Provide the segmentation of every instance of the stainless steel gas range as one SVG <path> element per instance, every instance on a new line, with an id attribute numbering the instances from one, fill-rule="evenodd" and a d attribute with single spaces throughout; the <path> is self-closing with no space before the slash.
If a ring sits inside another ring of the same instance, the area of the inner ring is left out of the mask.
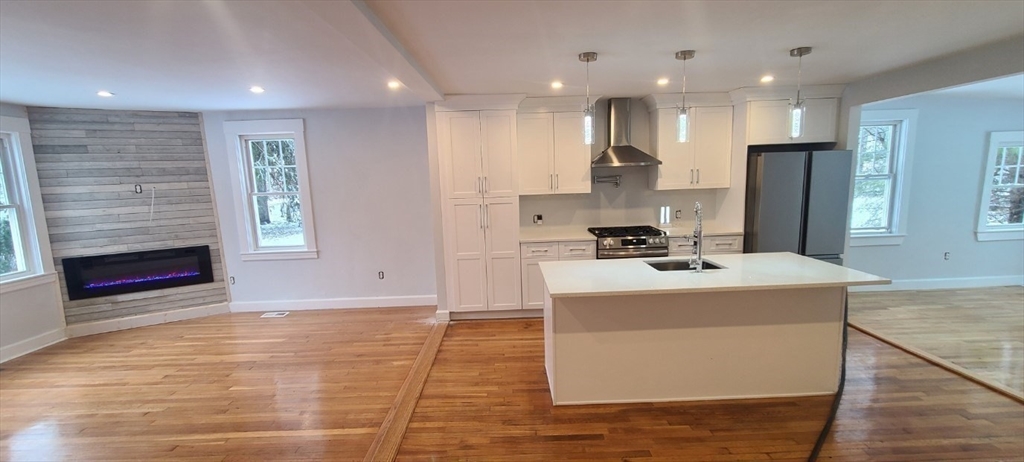
<path id="1" fill-rule="evenodd" d="M 629 226 L 627 227 L 604 227 L 588 228 L 589 232 L 597 237 L 597 259 L 603 259 L 643 257 L 661 257 L 668 256 L 668 238 L 665 232 L 652 226 Z"/>

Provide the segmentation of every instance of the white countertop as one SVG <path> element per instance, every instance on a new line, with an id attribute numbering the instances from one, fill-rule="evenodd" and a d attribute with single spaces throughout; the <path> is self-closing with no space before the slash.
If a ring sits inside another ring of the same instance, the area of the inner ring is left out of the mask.
<path id="1" fill-rule="evenodd" d="M 790 253 L 760 253 L 756 254 L 726 254 L 712 255 L 704 259 L 725 267 L 719 270 L 704 270 L 701 274 L 690 271 L 658 271 L 644 262 L 651 261 L 687 260 L 687 257 L 641 258 L 540 262 L 540 270 L 552 298 L 621 295 L 645 295 L 702 292 L 782 289 L 890 284 L 889 279 Z"/>
<path id="2" fill-rule="evenodd" d="M 596 240 L 596 237 L 587 231 L 587 227 L 579 226 L 543 226 L 521 226 L 519 234 L 521 243 L 540 242 L 589 241 Z M 691 236 L 693 231 L 693 227 L 657 227 L 667 233 L 671 237 Z M 743 235 L 743 230 L 731 231 L 712 228 L 704 228 L 704 236 L 735 235 Z"/>

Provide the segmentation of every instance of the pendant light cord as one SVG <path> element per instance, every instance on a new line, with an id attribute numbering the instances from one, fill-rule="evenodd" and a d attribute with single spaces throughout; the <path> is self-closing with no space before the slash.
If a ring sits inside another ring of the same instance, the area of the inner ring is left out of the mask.
<path id="1" fill-rule="evenodd" d="M 682 110 L 686 110 L 685 98 L 686 96 L 686 60 L 684 57 L 683 62 L 683 67 L 682 90 Z"/>
<path id="2" fill-rule="evenodd" d="M 587 106 L 586 110 L 588 110 L 589 111 L 591 106 L 589 96 L 589 65 L 590 61 L 589 58 L 586 62 L 586 92 Z"/>
<path id="3" fill-rule="evenodd" d="M 795 104 L 799 105 L 800 103 L 801 86 L 802 80 L 802 58 L 803 54 L 801 53 L 798 58 L 798 87 L 797 96 Z"/>

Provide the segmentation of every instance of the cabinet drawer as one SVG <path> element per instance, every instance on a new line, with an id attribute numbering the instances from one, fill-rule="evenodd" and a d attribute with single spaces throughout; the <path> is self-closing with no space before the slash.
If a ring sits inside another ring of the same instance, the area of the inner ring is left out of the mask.
<path id="1" fill-rule="evenodd" d="M 596 241 L 577 241 L 573 242 L 559 242 L 559 259 L 592 259 L 596 258 Z"/>
<path id="2" fill-rule="evenodd" d="M 708 237 L 705 237 L 703 251 L 708 254 L 719 253 L 738 253 L 742 252 L 742 236 L 712 236 Z"/>
<path id="3" fill-rule="evenodd" d="M 558 259 L 559 247 L 557 242 L 539 242 L 535 243 L 521 243 L 521 258 L 526 259 Z"/>
<path id="4" fill-rule="evenodd" d="M 673 256 L 680 255 L 688 255 L 692 253 L 693 244 L 691 239 L 688 237 L 669 237 L 669 255 Z"/>

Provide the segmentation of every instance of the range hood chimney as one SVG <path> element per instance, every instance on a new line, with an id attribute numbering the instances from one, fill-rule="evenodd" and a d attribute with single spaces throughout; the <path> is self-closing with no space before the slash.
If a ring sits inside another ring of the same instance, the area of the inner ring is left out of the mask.
<path id="1" fill-rule="evenodd" d="M 609 147 L 597 158 L 592 163 L 592 167 L 625 167 L 658 165 L 663 163 L 660 160 L 632 146 L 630 142 L 630 98 L 610 98 L 608 102 L 609 109 L 608 113 L 609 121 Z"/>

